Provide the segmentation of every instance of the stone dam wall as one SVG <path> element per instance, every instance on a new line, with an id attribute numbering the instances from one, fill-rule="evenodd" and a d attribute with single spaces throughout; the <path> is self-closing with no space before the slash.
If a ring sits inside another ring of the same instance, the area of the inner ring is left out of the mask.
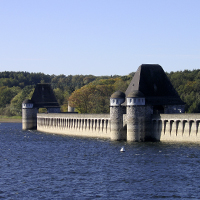
<path id="1" fill-rule="evenodd" d="M 178 141 L 185 142 L 200 142 L 200 114 L 161 114 L 159 115 L 153 115 L 152 120 L 152 129 L 153 137 L 158 140 L 163 141 L 175 141 L 180 142 Z"/>
<path id="2" fill-rule="evenodd" d="M 87 137 L 106 138 L 110 138 L 111 131 L 110 118 L 110 114 L 84 114 L 52 113 L 45 114 L 43 113 L 38 113 L 37 116 L 37 130 L 39 131 L 51 133 L 68 135 L 75 136 Z"/>
<path id="3" fill-rule="evenodd" d="M 110 114 L 85 114 L 51 113 L 46 114 L 42 113 L 37 113 L 37 130 L 40 131 L 49 133 L 69 135 L 73 136 L 88 137 L 103 138 L 112 139 L 111 134 L 111 123 Z M 185 142 L 200 142 L 200 114 L 162 114 L 158 115 L 152 115 L 152 119 L 151 124 L 148 125 L 151 132 L 151 138 L 155 140 L 162 141 Z M 123 139 L 127 140 L 127 132 L 126 128 L 127 122 L 127 117 L 125 113 L 123 116 Z"/>

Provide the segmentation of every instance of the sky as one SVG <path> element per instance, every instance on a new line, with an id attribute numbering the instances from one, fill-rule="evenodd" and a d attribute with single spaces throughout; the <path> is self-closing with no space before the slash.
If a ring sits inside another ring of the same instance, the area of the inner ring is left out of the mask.
<path id="1" fill-rule="evenodd" d="M 79 74 L 87 75 L 91 74 L 96 76 L 109 75 L 127 75 L 132 72 L 135 72 L 141 64 L 160 64 L 166 72 L 177 71 L 191 70 L 200 68 L 200 0 L 0 0 L 0 72 L 7 71 L 21 71 L 60 75 L 75 75 Z"/>

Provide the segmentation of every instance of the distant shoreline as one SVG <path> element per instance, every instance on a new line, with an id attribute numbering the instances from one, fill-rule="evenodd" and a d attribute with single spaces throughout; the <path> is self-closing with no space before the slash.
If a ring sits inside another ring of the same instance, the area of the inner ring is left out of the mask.
<path id="1" fill-rule="evenodd" d="M 18 119 L 6 118 L 0 118 L 0 123 L 22 123 L 22 119 Z"/>

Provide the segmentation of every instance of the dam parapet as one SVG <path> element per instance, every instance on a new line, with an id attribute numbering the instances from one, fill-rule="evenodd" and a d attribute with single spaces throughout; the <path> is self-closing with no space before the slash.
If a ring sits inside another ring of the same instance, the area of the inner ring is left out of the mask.
<path id="1" fill-rule="evenodd" d="M 51 133 L 63 134 L 68 135 L 86 137 L 108 138 L 110 138 L 111 129 L 110 114 L 84 114 L 62 113 L 38 113 L 37 116 L 37 130 L 40 131 Z"/>
<path id="2" fill-rule="evenodd" d="M 174 141 L 193 142 L 200 142 L 200 126 L 199 128 L 200 122 L 200 113 L 192 114 L 186 113 L 188 114 L 167 114 L 153 115 L 152 118 L 152 134 L 155 139 L 159 141 Z"/>

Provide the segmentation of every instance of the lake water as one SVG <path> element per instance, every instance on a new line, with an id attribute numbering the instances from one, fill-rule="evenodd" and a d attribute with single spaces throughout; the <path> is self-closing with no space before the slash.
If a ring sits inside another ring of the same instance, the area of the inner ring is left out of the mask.
<path id="1" fill-rule="evenodd" d="M 200 199 L 200 144 L 172 143 L 163 143 L 159 142 L 155 143 L 134 143 L 130 144 L 125 142 L 112 142 L 108 140 L 81 138 L 49 134 L 33 131 L 21 131 L 21 123 L 0 123 L 0 199 L 18 199 L 22 200 L 37 199 L 103 199 L 111 199 L 115 200 L 122 199 Z M 125 146 L 125 153 L 120 152 L 121 146 Z"/>

